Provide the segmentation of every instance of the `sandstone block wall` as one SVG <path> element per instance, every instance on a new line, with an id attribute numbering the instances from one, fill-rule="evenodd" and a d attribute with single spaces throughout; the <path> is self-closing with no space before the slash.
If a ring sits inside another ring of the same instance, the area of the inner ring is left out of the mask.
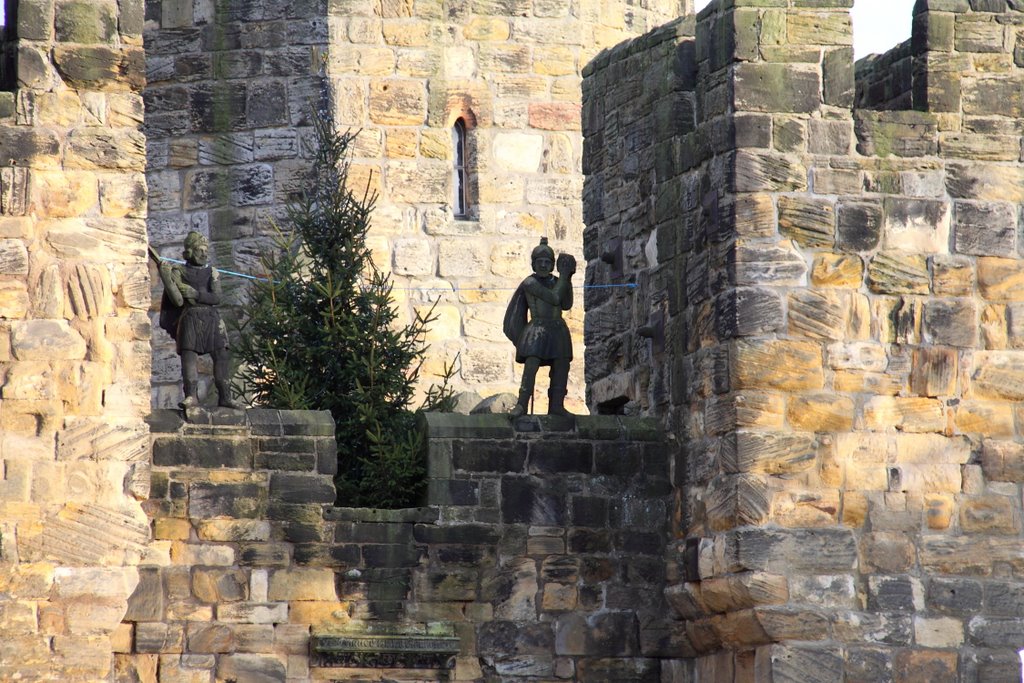
<path id="1" fill-rule="evenodd" d="M 148 495 L 148 437 L 143 415 L 149 411 L 150 327 L 147 315 L 150 285 L 146 262 L 146 195 L 142 97 L 142 2 L 98 3 L 27 0 L 7 6 L 4 52 L 12 69 L 0 95 L 0 680 L 104 680 L 111 673 L 110 635 L 123 615 L 150 532 L 139 502 Z"/>
<path id="2" fill-rule="evenodd" d="M 114 637 L 119 676 L 138 681 L 219 680 L 502 680 L 659 681 L 687 651 L 681 647 L 682 623 L 665 613 L 663 601 L 668 459 L 653 421 L 605 417 L 558 423 L 538 419 L 524 424 L 537 431 L 515 431 L 504 416 L 429 415 L 431 490 L 428 507 L 393 511 L 332 507 L 333 424 L 327 414 L 250 410 L 246 416 L 212 412 L 204 423 L 184 424 L 172 411 L 156 411 L 151 419 L 154 460 L 152 497 L 147 504 L 155 538 L 124 622 Z M 311 652 L 311 638 L 329 633 L 451 633 L 460 647 L 454 670 L 335 668 Z"/>
<path id="3" fill-rule="evenodd" d="M 551 0 L 459 3 L 429 2 L 410 5 L 349 0 L 331 7 L 331 50 L 329 69 L 338 124 L 362 130 L 357 164 L 359 179 L 381 193 L 372 233 L 379 264 L 391 268 L 404 308 L 423 311 L 436 301 L 439 319 L 427 337 L 432 346 L 428 371 L 435 372 L 460 353 L 459 385 L 486 394 L 517 389 L 519 366 L 514 364 L 514 350 L 502 334 L 502 317 L 511 293 L 531 270 L 529 254 L 542 234 L 548 236 L 554 249 L 581 256 L 582 232 L 581 197 L 580 72 L 597 51 L 658 25 L 691 5 L 671 1 L 632 6 L 619 2 Z M 453 216 L 452 125 L 461 116 L 468 125 L 470 212 L 464 220 Z M 576 362 L 570 379 L 570 405 L 583 409 L 582 363 Z M 578 359 L 582 358 L 582 309 L 579 305 L 568 315 Z M 538 392 L 540 409 L 545 405 L 546 375 Z"/>
<path id="4" fill-rule="evenodd" d="M 513 347 L 502 335 L 502 318 L 511 293 L 531 270 L 529 254 L 544 234 L 556 249 L 581 256 L 580 71 L 598 50 L 649 29 L 691 6 L 670 0 L 636 6 L 614 0 L 455 3 L 451 2 L 281 1 L 214 3 L 205 9 L 188 1 L 149 2 L 147 116 L 149 140 L 150 238 L 164 255 L 180 257 L 180 242 L 189 228 L 210 234 L 216 265 L 249 273 L 256 269 L 256 254 L 272 234 L 270 218 L 282 218 L 284 204 L 301 187 L 309 135 L 304 120 L 306 103 L 325 97 L 339 127 L 360 130 L 352 172 L 353 187 L 379 193 L 370 239 L 378 266 L 394 273 L 396 297 L 407 321 L 436 302 L 438 318 L 428 335 L 427 382 L 459 354 L 455 387 L 487 394 L 518 389 Z M 167 408 L 179 400 L 177 359 L 168 339 L 156 332 L 153 405 Z M 468 125 L 469 216 L 453 217 L 453 123 L 461 116 Z M 570 406 L 583 410 L 582 363 L 576 362 L 570 382 Z M 568 317 L 582 359 L 582 309 L 578 305 Z M 538 390 L 540 410 L 545 407 L 546 374 Z"/>
<path id="5" fill-rule="evenodd" d="M 614 250 L 623 245 L 622 278 L 640 285 L 632 294 L 587 296 L 588 402 L 607 411 L 633 400 L 661 419 L 681 445 L 674 467 L 677 542 L 668 559 L 681 578 L 666 594 L 686 621 L 701 680 L 750 680 L 754 675 L 806 681 L 1017 680 L 1024 622 L 1009 596 L 1020 593 L 1021 532 L 1019 354 L 1014 321 L 1019 270 L 1021 132 L 1015 107 L 1024 77 L 1015 58 L 1024 14 L 1002 3 L 919 3 L 911 43 L 874 60 L 897 71 L 887 85 L 869 63 L 858 71 L 868 82 L 855 82 L 848 8 L 834 2 L 780 2 L 764 7 L 725 2 L 599 56 L 584 75 L 584 114 L 588 280 L 616 276 Z M 638 334 L 644 322 L 664 329 L 664 342 Z M 623 145 L 622 122 L 629 121 L 641 144 Z"/>

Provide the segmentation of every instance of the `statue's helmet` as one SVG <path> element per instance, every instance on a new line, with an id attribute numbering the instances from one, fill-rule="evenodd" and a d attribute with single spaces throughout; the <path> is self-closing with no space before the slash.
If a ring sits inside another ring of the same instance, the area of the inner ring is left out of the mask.
<path id="1" fill-rule="evenodd" d="M 204 235 L 196 231 L 190 231 L 187 235 L 184 241 L 184 248 L 185 252 L 190 252 L 200 246 L 208 246 L 208 243 Z"/>
<path id="2" fill-rule="evenodd" d="M 541 237 L 539 245 L 534 248 L 531 255 L 531 262 L 535 262 L 539 258 L 546 257 L 554 263 L 555 257 L 553 249 L 549 246 L 547 237 Z"/>

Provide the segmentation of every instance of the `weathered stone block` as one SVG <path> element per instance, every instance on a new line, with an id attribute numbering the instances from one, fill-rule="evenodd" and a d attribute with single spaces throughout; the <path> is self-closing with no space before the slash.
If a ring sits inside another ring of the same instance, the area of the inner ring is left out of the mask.
<path id="1" fill-rule="evenodd" d="M 981 462 L 986 478 L 991 481 L 1017 481 L 1024 477 L 1024 446 L 1015 442 L 986 439 L 983 444 L 981 455 Z"/>
<path id="2" fill-rule="evenodd" d="M 463 440 L 453 441 L 452 448 L 452 466 L 456 471 L 501 473 L 508 472 L 522 472 L 526 461 L 526 443 L 511 443 L 507 441 Z"/>
<path id="3" fill-rule="evenodd" d="M 985 203 L 957 201 L 955 207 L 954 246 L 959 253 L 987 256 L 1012 256 L 1015 250 L 1018 218 L 1016 206 L 1005 203 L 990 202 Z"/>
<path id="4" fill-rule="evenodd" d="M 253 654 L 228 654 L 217 659 L 216 677 L 228 680 L 244 680 L 262 683 L 283 683 L 286 679 L 286 665 L 276 656 Z"/>
<path id="5" fill-rule="evenodd" d="M 875 202 L 842 202 L 838 206 L 837 217 L 836 243 L 839 248 L 852 251 L 868 251 L 874 249 L 879 243 L 883 218 L 882 206 Z"/>
<path id="6" fill-rule="evenodd" d="M 777 331 L 782 328 L 785 319 L 782 299 L 778 292 L 765 288 L 736 288 L 717 297 L 715 301 L 715 319 L 718 336 L 722 339 L 743 336 L 753 336 Z"/>
<path id="7" fill-rule="evenodd" d="M 235 647 L 234 636 L 232 627 L 226 624 L 189 622 L 187 626 L 187 648 L 190 653 L 225 653 L 234 651 Z"/>
<path id="8" fill-rule="evenodd" d="M 816 69 L 801 69 L 788 64 L 756 63 L 739 63 L 734 69 L 734 103 L 737 110 L 772 112 L 808 113 L 817 110 L 820 104 L 820 75 Z"/>
<path id="9" fill-rule="evenodd" d="M 933 343 L 949 346 L 974 348 L 978 343 L 978 312 L 974 301 L 966 299 L 940 299 L 928 302 L 925 306 L 923 325 L 926 340 Z"/>
<path id="10" fill-rule="evenodd" d="M 824 649 L 813 649 L 809 647 L 792 647 L 780 645 L 773 645 L 757 649 L 757 661 L 762 665 L 758 668 L 770 667 L 773 677 L 782 680 L 804 681 L 808 683 L 838 683 L 843 680 L 843 659 L 838 655 Z"/>
<path id="11" fill-rule="evenodd" d="M 588 617 L 577 614 L 565 614 L 558 617 L 555 626 L 555 653 L 559 655 L 594 656 L 633 656 L 638 653 L 637 627 L 634 615 L 627 613 L 608 612 Z"/>
<path id="12" fill-rule="evenodd" d="M 270 497 L 278 501 L 285 503 L 308 504 L 330 504 L 335 501 L 336 493 L 333 485 L 329 478 L 323 476 L 283 473 L 272 473 L 270 481 Z"/>
<path id="13" fill-rule="evenodd" d="M 968 200 L 1018 203 L 1024 200 L 1024 168 L 1017 166 L 1008 166 L 983 162 L 965 163 L 952 162 L 947 165 L 946 186 L 951 197 Z"/>
<path id="14" fill-rule="evenodd" d="M 164 590 L 161 580 L 160 569 L 151 567 L 139 569 L 139 582 L 128 601 L 128 608 L 124 617 L 124 621 L 143 622 L 159 622 L 164 618 Z"/>
<path id="15" fill-rule="evenodd" d="M 884 202 L 883 237 L 883 248 L 890 250 L 902 250 L 910 252 L 941 253 L 948 251 L 950 223 L 950 207 L 948 202 L 922 199 L 887 198 Z"/>
<path id="16" fill-rule="evenodd" d="M 920 112 L 903 111 L 895 112 L 877 112 L 858 109 L 855 113 L 855 131 L 858 140 L 857 149 L 862 155 L 884 157 L 891 155 L 910 157 L 933 155 L 938 151 L 937 126 L 933 115 Z"/>
<path id="17" fill-rule="evenodd" d="M 212 438 L 185 438 L 174 436 L 155 439 L 153 446 L 153 464 L 160 467 L 237 468 L 250 468 L 253 462 L 251 439 L 243 438 L 238 439 Z"/>
<path id="18" fill-rule="evenodd" d="M 779 286 L 804 284 L 807 270 L 807 263 L 789 241 L 774 245 L 758 245 L 746 243 L 736 245 L 731 257 L 735 271 L 736 285 L 757 285 L 762 284 Z"/>
<path id="19" fill-rule="evenodd" d="M 371 82 L 369 96 L 369 118 L 375 123 L 383 125 L 421 125 L 426 121 L 427 105 L 427 97 L 422 83 L 418 81 L 397 79 L 389 79 Z"/>
<path id="20" fill-rule="evenodd" d="M 913 611 L 922 609 L 924 604 L 923 587 L 917 579 L 907 576 L 870 576 L 868 588 L 868 608 L 879 611 Z"/>
<path id="21" fill-rule="evenodd" d="M 970 579 L 945 577 L 934 577 L 928 582 L 926 594 L 926 603 L 929 608 L 945 614 L 964 615 L 977 614 L 982 608 L 983 589 L 981 583 Z"/>
<path id="22" fill-rule="evenodd" d="M 930 278 L 925 257 L 912 252 L 894 252 L 884 251 L 876 254 L 869 263 L 867 281 L 871 290 L 877 293 L 888 294 L 926 294 L 929 290 Z"/>
<path id="23" fill-rule="evenodd" d="M 787 408 L 787 420 L 795 429 L 811 432 L 849 431 L 853 426 L 854 408 L 853 401 L 846 397 L 842 397 L 825 394 L 796 396 L 790 399 Z"/>
<path id="24" fill-rule="evenodd" d="M 271 601 L 300 601 L 304 600 L 327 601 L 336 599 L 334 570 L 329 569 L 307 568 L 295 568 L 273 571 L 270 575 L 268 598 Z"/>
<path id="25" fill-rule="evenodd" d="M 723 475 L 713 478 L 708 487 L 706 503 L 707 523 L 712 530 L 721 531 L 749 524 L 762 524 L 769 518 L 770 510 L 769 492 L 763 476 L 740 474 L 742 475 Z"/>
<path id="26" fill-rule="evenodd" d="M 914 393 L 921 396 L 929 396 L 952 395 L 954 390 L 958 364 L 958 358 L 956 352 L 950 349 L 932 348 L 921 348 L 913 350 L 913 366 L 910 379 L 911 388 Z"/>
<path id="27" fill-rule="evenodd" d="M 199 519 L 223 516 L 246 519 L 262 517 L 266 513 L 267 505 L 267 486 L 261 483 L 240 481 L 219 483 L 207 482 L 193 482 L 189 487 L 189 499 L 188 508 L 190 517 Z"/>
<path id="28" fill-rule="evenodd" d="M 54 28 L 57 41 L 73 43 L 108 43 L 112 41 L 117 32 L 117 20 L 114 6 L 96 6 L 86 2 L 63 2 L 55 15 Z"/>
<path id="29" fill-rule="evenodd" d="M 835 240 L 835 208 L 829 200 L 813 198 L 783 196 L 778 199 L 778 225 L 780 233 L 793 240 L 796 244 L 806 247 L 831 247 Z"/>
<path id="30" fill-rule="evenodd" d="M 785 391 L 793 391 L 822 388 L 824 382 L 822 368 L 822 351 L 820 346 L 811 342 L 776 340 L 739 340 L 731 344 L 729 373 L 732 390 L 755 388 L 777 389 Z"/>
<path id="31" fill-rule="evenodd" d="M 847 334 L 848 300 L 846 295 L 830 290 L 803 290 L 791 293 L 789 298 L 788 329 L 790 336 L 834 340 L 843 338 Z"/>
<path id="32" fill-rule="evenodd" d="M 936 295 L 949 296 L 966 296 L 973 292 L 975 281 L 975 273 L 972 262 L 963 257 L 936 255 L 931 258 L 932 274 L 932 290 Z"/>
<path id="33" fill-rule="evenodd" d="M 738 235 L 745 237 L 767 237 L 773 235 L 775 231 L 776 212 L 771 196 L 767 194 L 744 194 L 737 197 L 733 209 L 734 227 Z"/>
<path id="34" fill-rule="evenodd" d="M 826 288 L 832 287 L 848 289 L 857 289 L 862 285 L 864 274 L 864 265 L 860 257 L 855 255 L 827 254 L 823 254 L 816 256 L 811 271 L 811 282 L 814 286 Z"/>
<path id="35" fill-rule="evenodd" d="M 922 649 L 920 650 L 904 650 L 899 652 L 894 659 L 893 666 L 894 673 L 898 680 L 943 680 L 957 677 L 958 661 L 956 652 Z"/>
<path id="36" fill-rule="evenodd" d="M 789 157 L 778 155 L 757 153 L 749 150 L 739 150 L 735 153 L 734 188 L 736 192 L 781 192 L 806 190 L 807 176 L 806 169 L 799 163 Z"/>
<path id="37" fill-rule="evenodd" d="M 803 471 L 813 466 L 815 459 L 815 443 L 813 435 L 796 433 L 752 432 L 742 430 L 724 441 L 721 455 L 722 467 L 727 473 L 745 473 L 790 474 Z"/>
<path id="38" fill-rule="evenodd" d="M 734 571 L 748 570 L 787 574 L 792 573 L 835 573 L 851 571 L 857 560 L 856 542 L 852 530 L 835 528 L 786 530 L 757 528 L 748 528 L 729 532 L 726 537 L 725 560 Z"/>
<path id="39" fill-rule="evenodd" d="M 505 523 L 524 523 L 543 526 L 555 526 L 564 523 L 566 502 L 564 494 L 559 492 L 554 486 L 534 477 L 519 477 L 505 476 L 501 481 L 502 518 Z"/>
<path id="40" fill-rule="evenodd" d="M 49 320 L 41 319 L 18 322 L 11 326 L 11 349 L 16 359 L 25 360 L 84 359 L 86 351 L 86 343 L 82 336 L 64 320 Z"/>
<path id="41" fill-rule="evenodd" d="M 990 352 L 977 352 L 974 357 L 974 368 L 971 372 L 971 389 L 973 394 L 981 398 L 1012 400 L 1020 400 L 1024 395 L 1024 357 L 1013 351 L 992 351 Z"/>
<path id="42" fill-rule="evenodd" d="M 101 46 L 83 46 L 67 47 L 61 46 L 54 49 L 54 63 L 67 84 L 87 89 L 140 89 L 144 83 L 144 59 L 141 47 L 126 47 L 119 50 Z"/>
<path id="43" fill-rule="evenodd" d="M 973 497 L 964 501 L 961 506 L 960 513 L 960 524 L 965 533 L 988 534 L 1016 534 L 1020 521 L 1014 519 L 1014 510 L 1010 499 L 1005 496 L 989 496 Z"/>

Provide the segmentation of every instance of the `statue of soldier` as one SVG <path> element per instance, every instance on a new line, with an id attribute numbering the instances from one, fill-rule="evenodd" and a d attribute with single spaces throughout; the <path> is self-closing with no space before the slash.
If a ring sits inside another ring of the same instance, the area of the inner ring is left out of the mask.
<path id="1" fill-rule="evenodd" d="M 186 409 L 198 406 L 198 355 L 210 354 L 213 360 L 215 384 L 217 389 L 219 406 L 236 409 L 242 407 L 232 400 L 230 385 L 230 358 L 226 328 L 216 307 L 221 301 L 222 293 L 218 272 L 208 264 L 209 241 L 198 232 L 190 231 L 184 241 L 184 266 L 161 259 L 157 263 L 164 287 L 159 324 L 176 341 L 176 351 L 181 357 L 184 397 L 181 407 Z"/>
<path id="2" fill-rule="evenodd" d="M 551 273 L 556 264 L 555 255 L 546 238 L 542 237 L 538 246 L 533 249 L 531 259 L 534 273 L 523 280 L 509 303 L 504 320 L 504 334 L 516 345 L 516 362 L 525 364 L 517 404 L 510 414 L 514 418 L 525 414 L 533 394 L 537 370 L 542 366 L 550 366 L 549 415 L 569 415 L 564 406 L 570 363 L 572 359 L 572 343 L 568 327 L 562 317 L 562 312 L 570 309 L 573 304 L 571 277 L 576 271 L 576 260 L 570 254 L 561 254 L 557 260 L 558 277 Z"/>

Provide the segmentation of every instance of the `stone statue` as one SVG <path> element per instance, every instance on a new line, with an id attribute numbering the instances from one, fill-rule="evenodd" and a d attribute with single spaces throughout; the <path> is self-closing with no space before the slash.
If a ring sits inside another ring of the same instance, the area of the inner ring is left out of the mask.
<path id="1" fill-rule="evenodd" d="M 538 367 L 550 365 L 549 415 L 569 415 L 564 406 L 570 363 L 572 359 L 572 343 L 568 328 L 561 314 L 574 305 L 571 278 L 577 267 L 573 255 L 561 254 L 557 260 L 558 277 L 552 274 L 552 269 L 556 266 L 555 255 L 546 238 L 541 238 L 540 243 L 532 252 L 531 259 L 534 273 L 526 278 L 517 289 L 508 306 L 504 321 L 504 333 L 516 346 L 516 362 L 525 364 L 517 404 L 510 413 L 513 418 L 526 414 L 533 392 Z"/>
<path id="2" fill-rule="evenodd" d="M 164 287 L 159 324 L 176 341 L 176 349 L 181 358 L 184 398 L 181 407 L 186 409 L 198 406 L 198 355 L 207 353 L 212 355 L 219 406 L 235 409 L 242 407 L 231 398 L 230 379 L 230 357 L 226 328 L 216 307 L 220 304 L 222 295 L 218 272 L 207 263 L 209 246 L 205 236 L 192 230 L 186 237 L 184 245 L 185 266 L 158 258 L 158 268 Z"/>

